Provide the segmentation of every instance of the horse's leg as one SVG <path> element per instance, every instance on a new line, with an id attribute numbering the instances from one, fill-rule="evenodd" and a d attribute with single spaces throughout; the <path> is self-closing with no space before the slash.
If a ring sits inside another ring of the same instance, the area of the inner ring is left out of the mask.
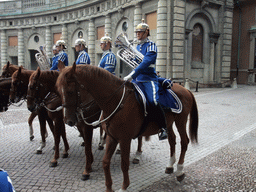
<path id="1" fill-rule="evenodd" d="M 132 162 L 134 163 L 132 164 L 139 164 L 141 155 L 142 153 L 142 149 L 141 151 L 142 147 L 142 136 L 141 136 L 139 137 L 138 138 L 138 145 L 136 153 L 134 158 Z"/>
<path id="2" fill-rule="evenodd" d="M 98 150 L 103 150 L 104 148 L 105 141 L 106 137 L 106 135 L 103 130 L 101 126 L 100 127 L 100 141 L 98 146 Z"/>
<path id="3" fill-rule="evenodd" d="M 115 140 L 111 137 L 107 135 L 106 140 L 106 150 L 103 159 L 103 166 L 105 177 L 105 182 L 106 188 L 107 186 L 106 192 L 113 192 L 112 187 L 112 182 L 110 170 L 110 165 L 111 159 L 118 143 L 117 142 L 116 140 Z"/>
<path id="4" fill-rule="evenodd" d="M 181 141 L 181 151 L 180 156 L 177 167 L 176 176 L 178 181 L 181 182 L 185 177 L 185 173 L 183 172 L 184 164 L 183 166 L 184 162 L 185 156 L 189 142 L 189 139 L 187 134 L 186 129 L 187 116 L 182 115 L 185 117 L 179 118 L 179 121 L 175 121 L 176 126 L 180 135 Z"/>
<path id="5" fill-rule="evenodd" d="M 119 143 L 116 150 L 116 154 L 121 154 L 120 144 Z"/>
<path id="6" fill-rule="evenodd" d="M 126 190 L 128 187 L 130 183 L 128 171 L 129 171 L 129 162 L 130 152 L 131 140 L 124 140 L 120 142 L 121 154 L 121 167 L 123 174 L 123 182 L 122 189 L 118 190 L 121 191 L 126 191 Z"/>
<path id="7" fill-rule="evenodd" d="M 64 145 L 64 150 L 62 156 L 62 158 L 67 158 L 68 156 L 69 145 L 67 140 L 66 133 L 65 125 L 63 119 L 64 118 L 60 118 L 59 120 L 60 122 L 58 123 L 60 128 L 61 128 L 61 134 Z"/>
<path id="8" fill-rule="evenodd" d="M 92 142 L 93 132 L 93 128 L 90 126 L 84 125 L 84 136 L 85 148 L 86 164 L 85 169 L 82 175 L 82 180 L 88 180 L 90 176 L 90 172 L 92 171 L 92 164 L 94 160 L 93 158 L 92 149 Z"/>
<path id="9" fill-rule="evenodd" d="M 42 138 L 41 142 L 41 146 L 38 148 L 36 153 L 38 154 L 42 154 L 42 150 L 46 145 L 45 135 L 46 129 L 46 123 L 45 114 L 44 114 L 40 112 L 39 112 L 38 116 L 40 125 L 41 138 Z"/>
<path id="10" fill-rule="evenodd" d="M 176 160 L 175 155 L 175 149 L 176 141 L 176 137 L 173 130 L 172 126 L 172 124 L 170 129 L 168 129 L 168 140 L 170 147 L 170 161 L 169 161 L 165 171 L 165 173 L 169 174 L 173 173 L 174 169 L 173 166 Z"/>
<path id="11" fill-rule="evenodd" d="M 55 146 L 54 148 L 55 152 L 54 153 L 54 157 L 51 161 L 50 163 L 50 167 L 56 167 L 57 165 L 57 160 L 59 157 L 59 149 L 60 139 L 61 131 L 59 126 L 57 122 L 59 121 L 55 121 L 54 124 L 54 132 L 53 130 L 54 136 L 54 142 Z"/>
<path id="12" fill-rule="evenodd" d="M 31 142 L 34 138 L 33 131 L 34 133 L 33 128 L 33 127 L 32 123 L 34 119 L 37 115 L 36 112 L 32 112 L 29 117 L 28 121 L 29 127 L 30 140 Z"/>

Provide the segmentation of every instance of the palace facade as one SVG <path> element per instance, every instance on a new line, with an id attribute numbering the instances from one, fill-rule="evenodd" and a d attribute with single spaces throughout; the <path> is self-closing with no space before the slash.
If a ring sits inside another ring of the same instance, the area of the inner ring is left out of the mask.
<path id="1" fill-rule="evenodd" d="M 171 78 L 175 80 L 182 80 L 189 79 L 194 82 L 197 81 L 202 84 L 206 85 L 219 84 L 230 81 L 233 10 L 233 0 L 82 0 L 76 0 L 72 1 L 64 0 L 17 0 L 13 1 L 0 2 L 0 23 L 1 39 L 0 43 L 1 61 L 1 68 L 9 61 L 14 64 L 21 65 L 29 69 L 36 69 L 38 66 L 34 56 L 40 45 L 45 45 L 48 56 L 52 57 L 52 47 L 55 42 L 61 38 L 66 41 L 68 47 L 67 52 L 69 59 L 69 65 L 72 65 L 78 55 L 75 53 L 74 44 L 75 40 L 80 37 L 86 40 L 88 47 L 88 53 L 91 59 L 92 65 L 98 65 L 102 52 L 99 45 L 99 40 L 106 32 L 111 36 L 114 42 L 116 36 L 122 32 L 126 32 L 130 41 L 136 38 L 134 31 L 136 25 L 140 23 L 143 18 L 149 25 L 151 34 L 150 39 L 157 43 L 158 49 L 158 53 L 156 69 L 162 77 Z M 116 73 L 119 77 L 123 77 L 128 74 L 131 70 L 129 66 L 125 64 L 118 57 L 118 62 Z M 113 47 L 113 50 L 116 54 L 117 49 Z"/>

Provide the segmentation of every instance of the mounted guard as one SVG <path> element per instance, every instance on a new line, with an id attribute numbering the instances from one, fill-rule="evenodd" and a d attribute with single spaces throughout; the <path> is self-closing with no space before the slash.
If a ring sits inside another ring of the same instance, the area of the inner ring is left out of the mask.
<path id="1" fill-rule="evenodd" d="M 159 131 L 159 140 L 167 139 L 166 126 L 166 121 L 164 112 L 159 103 L 159 96 L 158 92 L 159 88 L 158 78 L 155 70 L 157 54 L 157 48 L 156 44 L 148 39 L 148 36 L 150 36 L 149 30 L 149 26 L 142 19 L 142 23 L 138 24 L 135 30 L 138 42 L 136 49 L 134 49 L 127 39 L 124 34 L 117 37 L 116 45 L 123 47 L 122 55 L 121 59 L 135 69 L 128 75 L 123 79 L 126 81 L 132 78 L 132 83 L 136 84 L 144 93 L 149 104 L 149 107 L 153 112 L 155 116 L 158 120 L 159 125 L 161 128 Z M 118 56 L 121 54 L 118 52 Z"/>
<path id="2" fill-rule="evenodd" d="M 112 40 L 107 33 L 106 35 L 101 38 L 100 41 L 100 46 L 103 52 L 103 54 L 98 66 L 105 69 L 114 75 L 115 75 L 116 63 L 116 58 L 114 54 L 111 50 L 112 46 Z"/>
<path id="3" fill-rule="evenodd" d="M 56 43 L 57 51 L 58 49 L 59 53 L 58 62 L 59 60 L 61 61 L 66 65 L 64 66 L 68 66 L 68 57 L 67 53 L 65 53 L 64 49 L 67 49 L 67 46 L 65 41 L 61 39 L 60 41 L 59 39 Z"/>
<path id="4" fill-rule="evenodd" d="M 50 69 L 51 70 L 58 70 L 58 62 L 59 52 L 55 44 L 54 46 L 53 44 L 52 51 L 54 55 L 52 59 L 52 65 Z"/>
<path id="5" fill-rule="evenodd" d="M 86 41 L 84 39 L 80 38 L 76 40 L 75 43 L 75 48 L 76 52 L 80 52 L 79 53 L 77 60 L 76 59 L 76 64 L 90 64 L 90 58 L 87 52 L 86 51 Z"/>

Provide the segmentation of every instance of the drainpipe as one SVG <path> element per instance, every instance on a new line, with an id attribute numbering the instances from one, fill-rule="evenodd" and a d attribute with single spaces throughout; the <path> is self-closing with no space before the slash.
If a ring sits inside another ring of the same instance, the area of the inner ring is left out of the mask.
<path id="1" fill-rule="evenodd" d="M 240 54 L 241 38 L 241 23 L 242 17 L 241 19 L 242 11 L 240 5 L 240 4 L 239 0 L 237 0 L 237 1 L 236 3 L 239 9 L 239 29 L 238 33 L 239 31 L 238 36 L 238 48 L 237 63 L 237 67 L 236 65 L 237 69 L 236 74 L 236 78 L 238 78 L 238 73 L 240 62 Z"/>

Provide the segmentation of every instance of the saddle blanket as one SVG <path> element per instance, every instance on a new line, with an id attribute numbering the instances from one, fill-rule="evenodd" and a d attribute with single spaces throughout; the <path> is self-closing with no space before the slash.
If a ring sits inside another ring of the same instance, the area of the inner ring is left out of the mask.
<path id="1" fill-rule="evenodd" d="M 170 110 L 174 113 L 176 113 L 178 114 L 182 112 L 182 104 L 180 100 L 173 90 L 171 90 L 171 86 L 165 87 L 167 86 L 163 86 L 163 85 L 159 80 L 159 102 L 163 109 L 164 110 L 166 111 Z M 146 116 L 147 113 L 147 103 L 146 98 L 144 94 L 143 89 L 140 85 L 134 82 L 133 83 L 133 84 L 136 89 L 137 93 L 141 96 L 144 107 L 144 112 Z M 170 80 L 167 81 L 171 82 Z M 163 88 L 164 87 L 166 88 Z"/>

